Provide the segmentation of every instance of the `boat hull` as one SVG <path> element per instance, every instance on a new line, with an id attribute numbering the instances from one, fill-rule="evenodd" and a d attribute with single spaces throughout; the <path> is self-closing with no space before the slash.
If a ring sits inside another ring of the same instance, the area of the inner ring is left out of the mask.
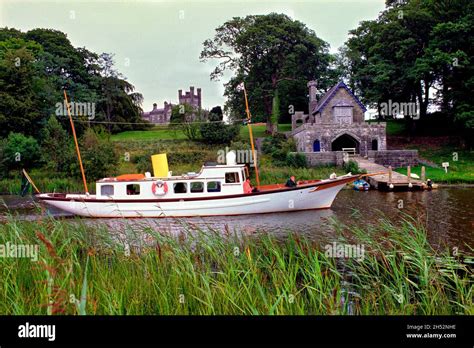
<path id="1" fill-rule="evenodd" d="M 250 194 L 211 198 L 171 200 L 162 199 L 150 200 L 101 200 L 90 198 L 85 198 L 84 195 L 79 195 L 75 198 L 64 198 L 52 197 L 47 194 L 38 194 L 37 198 L 49 205 L 79 216 L 99 218 L 133 218 L 142 217 L 146 218 L 208 216 L 257 214 L 330 208 L 337 194 L 349 182 L 356 179 L 346 178 L 320 184 L 269 192 L 258 192 Z"/>

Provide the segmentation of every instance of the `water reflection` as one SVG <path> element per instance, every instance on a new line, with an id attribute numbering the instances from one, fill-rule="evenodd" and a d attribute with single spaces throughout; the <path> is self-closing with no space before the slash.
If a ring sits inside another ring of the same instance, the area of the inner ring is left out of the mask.
<path id="1" fill-rule="evenodd" d="M 343 190 L 334 202 L 332 209 L 324 210 L 245 216 L 213 217 L 199 218 L 173 219 L 80 219 L 86 223 L 105 225 L 112 231 L 120 231 L 131 226 L 135 231 L 147 226 L 159 231 L 170 233 L 178 233 L 184 230 L 183 222 L 193 225 L 203 230 L 215 230 L 227 233 L 237 231 L 247 234 L 254 234 L 263 231 L 274 234 L 278 237 L 283 237 L 291 231 L 301 234 L 322 243 L 334 240 L 334 231 L 330 221 L 333 217 L 347 225 L 355 225 L 376 224 L 382 215 L 397 223 L 406 214 L 415 217 L 426 224 L 430 243 L 436 248 L 455 247 L 466 250 L 466 245 L 474 247 L 474 188 L 444 188 L 434 191 L 412 192 L 381 192 L 377 191 L 359 192 L 351 190 Z M 4 196 L 3 200 L 10 210 L 19 214 L 23 219 L 35 219 L 46 212 L 34 208 L 35 204 L 31 200 L 13 196 Z M 48 213 L 57 216 L 68 216 L 64 212 L 48 209 Z M 5 208 L 0 208 L 0 215 L 6 212 Z"/>

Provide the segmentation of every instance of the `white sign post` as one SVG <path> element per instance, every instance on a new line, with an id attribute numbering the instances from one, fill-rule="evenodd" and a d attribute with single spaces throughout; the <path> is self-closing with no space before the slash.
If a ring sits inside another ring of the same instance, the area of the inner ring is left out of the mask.
<path id="1" fill-rule="evenodd" d="M 445 170 L 446 174 L 448 172 L 447 168 L 449 167 L 449 162 L 444 162 L 443 161 L 442 166 Z"/>

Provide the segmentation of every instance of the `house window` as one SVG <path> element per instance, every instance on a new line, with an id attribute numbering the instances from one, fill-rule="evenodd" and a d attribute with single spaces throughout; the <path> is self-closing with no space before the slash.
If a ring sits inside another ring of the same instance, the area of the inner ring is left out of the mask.
<path id="1" fill-rule="evenodd" d="M 128 195 L 139 195 L 140 193 L 140 185 L 138 184 L 128 184 L 126 187 L 127 196 Z"/>
<path id="2" fill-rule="evenodd" d="M 334 107 L 334 115 L 336 123 L 343 124 L 352 124 L 353 118 L 353 108 L 351 107 Z"/>
<path id="3" fill-rule="evenodd" d="M 218 181 L 207 182 L 207 192 L 220 192 L 221 190 L 221 183 Z"/>
<path id="4" fill-rule="evenodd" d="M 101 188 L 101 195 L 104 196 L 110 196 L 114 195 L 114 186 L 112 185 L 102 185 Z"/>
<path id="5" fill-rule="evenodd" d="M 187 193 L 187 183 L 182 182 L 178 182 L 173 184 L 173 189 L 175 194 L 182 194 Z"/>
<path id="6" fill-rule="evenodd" d="M 239 180 L 239 176 L 238 172 L 230 172 L 225 174 L 225 183 L 237 183 L 241 180 Z"/>
<path id="7" fill-rule="evenodd" d="M 191 194 L 192 193 L 199 193 L 204 192 L 204 183 L 202 182 L 191 182 L 190 187 Z"/>

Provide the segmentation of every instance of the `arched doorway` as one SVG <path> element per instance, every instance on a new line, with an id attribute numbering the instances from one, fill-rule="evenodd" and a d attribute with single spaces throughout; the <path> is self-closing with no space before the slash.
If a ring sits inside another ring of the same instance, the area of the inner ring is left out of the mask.
<path id="1" fill-rule="evenodd" d="M 358 141 L 355 138 L 348 134 L 344 133 L 333 141 L 331 145 L 331 150 L 334 151 L 342 151 L 343 148 L 355 148 L 355 151 L 358 155 L 360 145 Z"/>
<path id="2" fill-rule="evenodd" d="M 373 139 L 371 143 L 371 150 L 377 151 L 378 149 L 378 141 L 377 139 Z"/>
<path id="3" fill-rule="evenodd" d="M 320 152 L 321 150 L 320 145 L 320 141 L 316 139 L 313 144 L 313 152 Z"/>

